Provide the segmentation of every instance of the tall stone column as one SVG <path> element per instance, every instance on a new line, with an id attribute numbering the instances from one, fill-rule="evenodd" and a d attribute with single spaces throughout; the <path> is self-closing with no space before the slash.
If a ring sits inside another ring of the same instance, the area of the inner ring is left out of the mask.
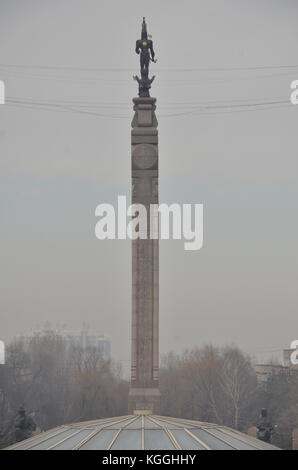
<path id="1" fill-rule="evenodd" d="M 158 229 L 158 216 L 149 210 L 152 204 L 158 204 L 158 133 L 157 129 L 158 123 L 155 115 L 156 99 L 149 97 L 133 98 L 135 112 L 132 124 L 131 140 L 132 148 L 131 158 L 132 168 L 132 203 L 145 205 L 147 212 L 147 239 L 137 239 L 132 241 L 132 330 L 131 353 L 131 385 L 128 403 L 129 413 L 142 410 L 150 411 L 155 414 L 160 414 L 159 369 L 159 354 L 158 350 L 159 342 L 158 316 L 159 300 L 159 252 Z"/>

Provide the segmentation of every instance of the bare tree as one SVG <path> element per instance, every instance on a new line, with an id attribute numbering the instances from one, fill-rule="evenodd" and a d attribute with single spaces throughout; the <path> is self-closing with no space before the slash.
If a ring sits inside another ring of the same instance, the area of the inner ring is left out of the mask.
<path id="1" fill-rule="evenodd" d="M 84 350 L 78 346 L 69 347 L 61 336 L 49 332 L 45 335 L 36 335 L 28 344 L 20 340 L 13 343 L 7 349 L 6 365 L 0 369 L 0 445 L 7 445 L 13 441 L 13 426 L 17 411 L 20 405 L 25 405 L 26 409 L 33 414 L 38 426 L 43 430 L 69 422 L 93 419 L 127 413 L 127 404 L 128 384 L 121 376 L 121 367 L 103 358 L 99 348 L 89 348 Z"/>

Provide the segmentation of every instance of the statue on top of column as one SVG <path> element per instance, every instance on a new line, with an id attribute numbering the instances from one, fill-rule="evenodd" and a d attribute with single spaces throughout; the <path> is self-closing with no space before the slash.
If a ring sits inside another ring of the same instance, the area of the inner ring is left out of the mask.
<path id="1" fill-rule="evenodd" d="M 134 76 L 134 79 L 138 82 L 139 86 L 139 97 L 150 97 L 149 89 L 154 78 L 149 79 L 149 67 L 150 61 L 156 63 L 155 56 L 153 45 L 153 41 L 150 39 L 148 39 L 147 26 L 144 17 L 143 19 L 142 28 L 141 39 L 136 41 L 136 53 L 140 55 L 140 68 L 141 78 Z"/>

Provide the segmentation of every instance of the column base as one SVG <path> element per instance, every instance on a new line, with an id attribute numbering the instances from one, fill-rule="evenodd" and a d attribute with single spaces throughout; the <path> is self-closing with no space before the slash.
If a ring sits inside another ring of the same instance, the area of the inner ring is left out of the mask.
<path id="1" fill-rule="evenodd" d="M 160 413 L 160 393 L 159 389 L 155 388 L 131 388 L 129 392 L 128 399 L 128 414 L 134 414 L 134 412 L 142 411 L 149 412 L 159 415 Z"/>

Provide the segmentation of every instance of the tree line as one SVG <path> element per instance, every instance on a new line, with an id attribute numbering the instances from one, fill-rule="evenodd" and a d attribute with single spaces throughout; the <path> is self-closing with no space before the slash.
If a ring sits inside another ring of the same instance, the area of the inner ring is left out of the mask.
<path id="1" fill-rule="evenodd" d="M 92 347 L 84 349 L 78 345 L 69 345 L 62 337 L 54 333 L 39 336 L 35 335 L 28 344 L 21 340 L 16 340 L 6 348 L 6 364 L 0 368 L 0 443 L 4 446 L 14 441 L 14 421 L 20 406 L 24 406 L 34 419 L 39 429 L 43 431 L 62 424 L 105 417 L 121 415 L 127 411 L 128 382 L 122 378 L 121 367 L 110 360 L 104 359 L 99 348 Z"/>
<path id="2" fill-rule="evenodd" d="M 127 401 L 129 386 L 129 381 L 123 377 L 121 366 L 112 360 L 106 360 L 98 348 L 90 348 L 84 349 L 77 345 L 69 345 L 61 336 L 50 332 L 45 335 L 36 335 L 28 342 L 16 339 L 7 348 L 5 365 L 0 367 L 0 447 L 4 447 L 14 442 L 14 424 L 19 407 L 24 406 L 34 419 L 39 429 L 43 431 L 67 423 L 90 420 L 127 414 Z M 298 426 L 298 374 L 276 374 L 269 379 L 265 386 L 259 386 L 251 358 L 236 347 L 216 348 L 210 345 L 190 350 L 180 354 L 169 353 L 162 358 L 160 368 L 161 414 L 170 416 L 215 423 L 231 427 L 244 432 L 257 424 L 260 408 L 267 408 L 272 424 L 276 426 L 273 438 L 273 443 L 283 448 L 291 448 L 291 440 L 292 430 Z"/>

